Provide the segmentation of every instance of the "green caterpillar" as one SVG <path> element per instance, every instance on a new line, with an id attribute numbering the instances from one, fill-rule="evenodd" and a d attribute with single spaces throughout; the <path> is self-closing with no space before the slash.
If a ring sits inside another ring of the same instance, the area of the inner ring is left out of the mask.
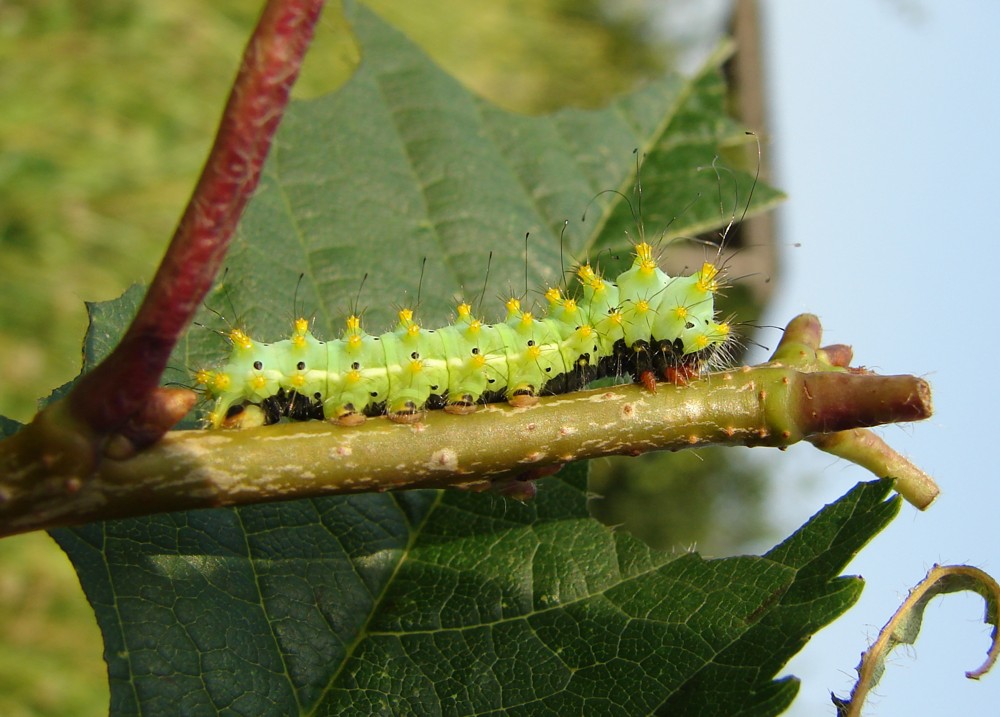
<path id="1" fill-rule="evenodd" d="M 717 320 L 714 297 L 721 283 L 720 269 L 709 261 L 689 277 L 668 277 L 657 265 L 651 245 L 643 241 L 635 247 L 633 264 L 613 282 L 603 278 L 587 262 L 576 271 L 583 292 L 579 300 L 554 287 L 546 292 L 547 310 L 542 318 L 522 309 L 519 299 L 508 299 L 506 320 L 492 325 L 478 320 L 467 302 L 458 305 L 455 323 L 432 331 L 418 326 L 410 309 L 400 310 L 397 329 L 377 336 L 364 332 L 358 315 L 350 316 L 340 339 L 323 342 L 314 337 L 305 318 L 296 320 L 291 338 L 270 344 L 253 341 L 241 328 L 228 332 L 233 351 L 222 369 L 197 371 L 196 382 L 214 404 L 206 420 L 211 427 L 245 427 L 292 419 L 322 418 L 345 425 L 357 424 L 369 416 L 386 415 L 395 422 L 416 423 L 427 409 L 440 409 L 459 414 L 473 412 L 479 404 L 506 400 L 517 406 L 532 405 L 540 395 L 576 391 L 600 377 L 629 375 L 653 390 L 658 379 L 682 384 L 712 364 L 723 361 L 732 335 L 730 324 Z"/>

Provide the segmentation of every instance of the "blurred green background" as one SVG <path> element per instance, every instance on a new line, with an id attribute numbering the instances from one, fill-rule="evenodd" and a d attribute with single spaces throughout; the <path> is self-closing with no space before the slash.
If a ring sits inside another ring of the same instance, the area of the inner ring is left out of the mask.
<path id="1" fill-rule="evenodd" d="M 198 175 L 245 42 L 260 6 L 243 0 L 136 2 L 132 0 L 16 0 L 0 3 L 0 287 L 1 414 L 27 422 L 38 398 L 77 375 L 86 317 L 84 302 L 111 299 L 135 281 L 148 281 Z M 684 50 L 684 34 L 667 35 L 653 19 L 669 12 L 671 2 L 596 0 L 426 0 L 420 4 L 374 0 L 368 3 L 404 30 L 464 83 L 507 109 L 535 114 L 565 106 L 596 106 L 667 68 Z M 68 562 L 46 535 L 36 534 L 0 540 L 0 715 L 95 715 L 107 712 L 107 690 L 100 635 Z M 699 450 L 654 461 L 596 462 L 594 488 L 607 497 L 595 503 L 595 512 L 611 524 L 623 524 L 657 546 L 697 544 L 708 552 L 729 552 L 767 533 L 756 509 L 764 489 L 758 468 L 741 453 Z M 357 55 L 344 30 L 328 11 L 296 94 L 310 97 L 334 88 L 347 77 Z"/>

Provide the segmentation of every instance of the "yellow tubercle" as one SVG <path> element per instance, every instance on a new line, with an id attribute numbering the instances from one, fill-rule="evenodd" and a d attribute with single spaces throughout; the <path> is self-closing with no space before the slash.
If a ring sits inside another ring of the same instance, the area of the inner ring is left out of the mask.
<path id="1" fill-rule="evenodd" d="M 253 345 L 253 342 L 247 334 L 241 329 L 236 328 L 229 332 L 229 340 L 236 346 L 242 349 L 247 350 L 252 349 Z"/>
<path id="2" fill-rule="evenodd" d="M 412 321 L 413 315 L 413 310 L 408 308 L 402 308 L 398 313 L 399 319 L 401 324 L 407 324 Z"/>
<path id="3" fill-rule="evenodd" d="M 349 383 L 358 383 L 361 379 L 361 374 L 360 370 L 352 369 L 345 374 L 345 380 Z"/>
<path id="4" fill-rule="evenodd" d="M 594 279 L 599 277 L 589 263 L 583 265 L 578 269 L 577 273 L 579 280 L 584 284 L 590 284 Z"/>
<path id="5" fill-rule="evenodd" d="M 528 347 L 526 353 L 528 358 L 533 360 L 537 360 L 541 355 L 541 348 L 538 344 Z"/>
<path id="6" fill-rule="evenodd" d="M 267 380 L 263 375 L 257 375 L 250 379 L 250 385 L 253 389 L 260 390 L 266 386 Z"/>
<path id="7" fill-rule="evenodd" d="M 486 357 L 481 354 L 475 354 L 470 357 L 469 361 L 471 366 L 477 368 L 481 368 L 486 365 Z"/>
<path id="8" fill-rule="evenodd" d="M 519 299 L 512 297 L 506 301 L 505 306 L 508 312 L 512 314 L 519 311 L 521 305 Z"/>
<path id="9" fill-rule="evenodd" d="M 296 335 L 303 335 L 307 333 L 309 329 L 309 321 L 301 317 L 296 319 L 294 323 L 294 331 Z"/>
<path id="10" fill-rule="evenodd" d="M 471 316 L 472 312 L 472 307 L 467 303 L 463 302 L 456 307 L 457 314 L 459 318 L 467 318 Z"/>
<path id="11" fill-rule="evenodd" d="M 407 327 L 407 331 L 408 337 L 417 337 L 420 333 L 421 329 L 419 325 L 415 323 L 410 323 Z"/>
<path id="12" fill-rule="evenodd" d="M 476 335 L 480 332 L 482 325 L 481 321 L 477 319 L 470 321 L 466 330 L 467 334 Z"/>
<path id="13" fill-rule="evenodd" d="M 295 374 L 291 379 L 291 384 L 297 388 L 301 388 L 305 383 L 305 376 L 301 374 Z"/>
<path id="14" fill-rule="evenodd" d="M 635 246 L 635 260 L 634 265 L 640 269 L 643 273 L 649 273 L 653 271 L 657 268 L 657 263 L 653 256 L 653 249 L 651 245 L 646 242 L 642 242 Z"/>
<path id="15" fill-rule="evenodd" d="M 356 333 L 360 331 L 361 326 L 360 322 L 360 318 L 356 315 L 352 315 L 346 319 L 346 327 L 348 333 Z"/>
<path id="16" fill-rule="evenodd" d="M 534 321 L 533 316 L 531 312 L 525 312 L 521 314 L 520 321 L 521 325 L 526 327 L 531 325 Z"/>
<path id="17" fill-rule="evenodd" d="M 606 290 L 606 286 L 603 280 L 597 275 L 593 275 L 590 279 L 584 282 L 586 286 L 589 286 L 596 295 Z"/>
<path id="18" fill-rule="evenodd" d="M 635 313 L 647 313 L 650 309 L 650 305 L 648 301 L 644 299 L 635 302 Z"/>
<path id="19" fill-rule="evenodd" d="M 568 298 L 563 302 L 564 312 L 568 315 L 572 314 L 576 312 L 578 307 L 577 303 L 574 299 Z"/>
<path id="20" fill-rule="evenodd" d="M 709 262 L 705 262 L 698 274 L 698 278 L 696 282 L 696 288 L 701 291 L 710 293 L 714 293 L 718 290 L 719 286 L 717 279 L 719 272 L 718 268 Z"/>
<path id="21" fill-rule="evenodd" d="M 674 316 L 679 319 L 684 319 L 688 317 L 689 312 L 686 306 L 678 306 L 673 309 Z"/>
<path id="22" fill-rule="evenodd" d="M 362 337 L 357 334 L 351 334 L 347 339 L 347 346 L 348 350 L 352 351 L 356 351 L 361 347 L 362 341 Z"/>
<path id="23" fill-rule="evenodd" d="M 204 385 L 206 386 L 214 382 L 215 372 L 204 369 L 200 369 L 195 375 L 195 381 L 197 385 Z"/>
<path id="24" fill-rule="evenodd" d="M 213 373 L 211 387 L 212 390 L 218 392 L 223 392 L 229 388 L 231 381 L 229 375 L 224 372 Z"/>
<path id="25" fill-rule="evenodd" d="M 544 295 L 546 300 L 551 304 L 558 304 L 562 298 L 561 290 L 556 287 L 552 287 L 546 290 Z"/>
<path id="26" fill-rule="evenodd" d="M 304 335 L 299 333 L 295 333 L 291 339 L 291 342 L 294 348 L 298 349 L 302 349 L 306 347 L 307 343 Z"/>
<path id="27" fill-rule="evenodd" d="M 409 361 L 409 370 L 411 374 L 416 374 L 420 373 L 423 369 L 423 361 L 418 359 Z"/>

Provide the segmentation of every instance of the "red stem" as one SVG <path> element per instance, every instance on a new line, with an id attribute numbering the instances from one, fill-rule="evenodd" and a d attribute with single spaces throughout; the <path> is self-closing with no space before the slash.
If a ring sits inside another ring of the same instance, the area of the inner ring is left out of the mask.
<path id="1" fill-rule="evenodd" d="M 246 49 L 212 149 L 201 176 L 137 316 L 112 354 L 79 382 L 68 399 L 72 413 L 100 435 L 116 431 L 144 406 L 157 386 L 175 343 L 186 329 L 211 286 L 224 257 L 241 214 L 257 186 L 262 167 L 286 107 L 323 6 L 323 0 L 268 0 Z"/>

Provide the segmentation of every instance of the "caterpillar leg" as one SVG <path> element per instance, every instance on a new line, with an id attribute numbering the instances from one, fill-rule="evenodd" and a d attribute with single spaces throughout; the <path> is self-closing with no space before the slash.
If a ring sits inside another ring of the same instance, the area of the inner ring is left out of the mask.
<path id="1" fill-rule="evenodd" d="M 641 384 L 649 393 L 656 393 L 656 374 L 651 370 L 646 370 L 639 373 L 637 382 Z"/>
<path id="2" fill-rule="evenodd" d="M 406 400 L 396 406 L 387 413 L 390 420 L 396 423 L 407 424 L 411 424 L 419 422 L 424 417 L 424 412 L 413 400 Z"/>
<path id="3" fill-rule="evenodd" d="M 476 402 L 471 394 L 465 394 L 458 397 L 454 400 L 449 399 L 443 408 L 446 412 L 457 415 L 467 415 L 475 412 L 478 408 Z"/>
<path id="4" fill-rule="evenodd" d="M 338 425 L 346 427 L 356 426 L 365 422 L 366 418 L 365 414 L 357 410 L 353 404 L 349 403 L 332 410 L 332 415 L 329 416 L 327 420 Z"/>
<path id="5" fill-rule="evenodd" d="M 262 426 L 268 423 L 265 411 L 259 406 L 255 404 L 247 404 L 243 405 L 234 405 L 227 411 L 226 415 L 220 422 L 219 427 L 226 429 L 241 429 L 252 428 Z"/>
<path id="6" fill-rule="evenodd" d="M 695 364 L 683 364 L 676 366 L 670 366 L 664 367 L 663 374 L 664 380 L 672 384 L 679 386 L 685 386 L 689 384 L 692 379 L 697 378 L 700 372 L 699 367 Z"/>
<path id="7" fill-rule="evenodd" d="M 508 402 L 515 407 L 527 407 L 532 406 L 538 403 L 539 399 L 534 386 L 524 385 L 513 390 L 508 397 Z"/>

